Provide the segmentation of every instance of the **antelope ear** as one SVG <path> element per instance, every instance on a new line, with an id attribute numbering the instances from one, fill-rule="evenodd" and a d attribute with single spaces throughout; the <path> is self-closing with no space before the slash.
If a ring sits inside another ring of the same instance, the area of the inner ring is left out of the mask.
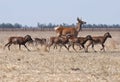
<path id="1" fill-rule="evenodd" d="M 78 18 L 77 16 L 77 21 L 80 22 L 79 16 Z"/>

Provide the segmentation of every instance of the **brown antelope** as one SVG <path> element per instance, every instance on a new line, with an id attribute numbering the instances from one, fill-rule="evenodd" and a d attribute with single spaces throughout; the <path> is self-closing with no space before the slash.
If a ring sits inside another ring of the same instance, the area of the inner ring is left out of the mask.
<path id="1" fill-rule="evenodd" d="M 78 34 L 81 29 L 82 25 L 87 23 L 83 21 L 78 18 L 77 19 L 78 23 L 77 23 L 76 27 L 68 27 L 68 28 L 63 26 L 59 26 L 54 28 L 55 32 L 56 30 L 57 36 L 60 36 L 68 34 L 74 35 L 76 38 Z"/>
<path id="2" fill-rule="evenodd" d="M 95 53 L 97 51 L 94 49 L 94 45 L 97 44 L 101 44 L 102 46 L 101 50 L 105 51 L 104 47 L 106 46 L 104 44 L 107 39 L 108 38 L 112 38 L 112 37 L 109 32 L 108 32 L 103 35 L 105 36 L 93 36 L 91 41 L 90 42 L 87 46 L 87 50 L 88 52 L 88 48 L 91 44 L 92 45 L 92 49 L 93 49 Z"/>
<path id="3" fill-rule="evenodd" d="M 10 50 L 10 46 L 13 44 L 18 44 L 19 45 L 19 49 L 21 49 L 21 45 L 24 45 L 27 50 L 30 51 L 25 44 L 27 43 L 25 42 L 32 41 L 32 39 L 30 35 L 26 35 L 25 37 L 20 37 L 12 36 L 14 37 L 9 37 L 8 42 L 6 45 L 5 43 L 4 50 L 6 46 L 8 46 L 8 50 Z"/>
<path id="4" fill-rule="evenodd" d="M 50 52 L 50 48 L 54 43 L 54 48 L 56 45 L 60 45 L 60 47 L 59 51 L 61 51 L 62 46 L 63 46 L 68 50 L 67 46 L 64 44 L 68 43 L 68 39 L 67 38 L 62 36 L 63 37 L 50 37 L 50 42 L 47 46 L 49 49 Z"/>
<path id="5" fill-rule="evenodd" d="M 76 48 L 75 50 L 74 45 L 77 44 L 80 48 L 80 50 L 82 45 L 82 49 L 83 47 L 86 53 L 87 51 L 85 49 L 85 45 L 84 47 L 85 43 L 89 40 L 92 40 L 92 37 L 89 35 L 85 36 L 87 37 L 79 37 L 69 36 L 69 42 L 68 49 L 69 49 L 71 45 L 76 52 Z"/>

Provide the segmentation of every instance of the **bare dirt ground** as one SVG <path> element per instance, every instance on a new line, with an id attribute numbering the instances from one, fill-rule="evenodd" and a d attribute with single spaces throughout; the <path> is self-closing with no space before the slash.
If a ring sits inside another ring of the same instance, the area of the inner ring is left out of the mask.
<path id="1" fill-rule="evenodd" d="M 7 41 L 8 37 L 13 36 L 24 36 L 28 34 L 32 36 L 33 38 L 37 37 L 42 38 L 48 38 L 51 36 L 55 36 L 55 32 L 50 31 L 36 31 L 34 32 L 30 31 L 18 32 L 20 31 L 14 32 L 9 32 L 4 31 L 6 32 L 0 32 L 0 82 L 120 82 L 120 32 L 118 31 L 111 31 L 112 39 L 108 39 L 105 44 L 106 46 L 106 52 L 100 52 L 99 50 L 101 46 L 100 45 L 96 45 L 95 47 L 98 52 L 96 54 L 90 47 L 89 49 L 89 53 L 84 53 L 84 51 L 83 50 L 76 52 L 71 48 L 70 51 L 72 52 L 68 52 L 64 47 L 60 53 L 58 49 L 53 49 L 52 47 L 50 52 L 46 52 L 44 51 L 44 47 L 39 46 L 35 46 L 29 45 L 28 47 L 31 51 L 32 52 L 28 52 L 23 46 L 21 51 L 19 50 L 17 45 L 13 45 L 11 46 L 11 50 L 10 52 L 7 48 L 3 51 L 3 47 Z M 79 36 L 85 36 L 89 34 L 92 35 L 104 35 L 105 31 L 101 32 L 98 32 L 84 31 L 79 33 Z"/>

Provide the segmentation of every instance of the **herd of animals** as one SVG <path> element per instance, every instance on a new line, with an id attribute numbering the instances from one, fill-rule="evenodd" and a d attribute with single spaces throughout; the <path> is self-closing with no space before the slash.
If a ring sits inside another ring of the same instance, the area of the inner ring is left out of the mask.
<path id="1" fill-rule="evenodd" d="M 107 31 L 104 35 L 100 36 L 94 36 L 88 35 L 85 37 L 78 37 L 78 34 L 81 29 L 82 25 L 87 23 L 81 20 L 82 19 L 77 18 L 78 23 L 77 23 L 75 27 L 68 27 L 68 28 L 64 26 L 58 26 L 54 28 L 55 31 L 57 35 L 55 36 L 50 37 L 48 41 L 47 42 L 46 38 L 37 38 L 31 39 L 33 38 L 29 35 L 24 36 L 26 37 L 20 37 L 12 36 L 14 37 L 9 37 L 7 45 L 6 43 L 4 47 L 5 50 L 5 47 L 8 47 L 8 50 L 10 50 L 10 46 L 13 44 L 17 44 L 19 45 L 19 49 L 21 49 L 21 45 L 25 46 L 25 47 L 29 52 L 30 50 L 26 45 L 26 43 L 33 43 L 34 45 L 38 45 L 40 44 L 41 46 L 44 45 L 46 50 L 50 51 L 50 47 L 53 46 L 55 48 L 57 48 L 57 46 L 60 46 L 60 49 L 59 50 L 60 52 L 63 45 L 69 52 L 69 47 L 70 49 L 71 45 L 74 50 L 74 51 L 78 52 L 77 51 L 74 46 L 76 45 L 79 46 L 80 49 L 84 49 L 85 52 L 88 52 L 88 47 L 91 46 L 92 46 L 92 48 L 94 51 L 95 52 L 97 51 L 94 49 L 94 45 L 97 44 L 101 44 L 102 48 L 101 47 L 101 51 L 105 51 L 105 44 L 104 44 L 107 39 L 108 38 L 112 38 L 111 34 L 108 32 Z M 86 47 L 85 45 L 87 41 L 89 41 L 89 45 L 88 43 Z"/>

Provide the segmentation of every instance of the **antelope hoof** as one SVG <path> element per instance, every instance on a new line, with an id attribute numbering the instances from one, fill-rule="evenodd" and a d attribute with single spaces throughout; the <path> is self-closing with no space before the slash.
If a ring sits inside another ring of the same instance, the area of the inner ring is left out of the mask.
<path id="1" fill-rule="evenodd" d="M 88 51 L 85 51 L 85 53 L 88 53 Z"/>
<path id="2" fill-rule="evenodd" d="M 93 51 L 96 53 L 98 51 Z"/>
<path id="3" fill-rule="evenodd" d="M 32 50 L 27 50 L 30 52 Z"/>

